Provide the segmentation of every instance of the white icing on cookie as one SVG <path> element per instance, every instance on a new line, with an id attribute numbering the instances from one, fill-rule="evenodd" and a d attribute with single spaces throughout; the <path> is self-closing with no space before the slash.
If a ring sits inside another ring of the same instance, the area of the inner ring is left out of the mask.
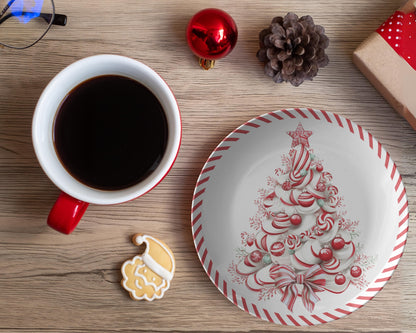
<path id="1" fill-rule="evenodd" d="M 150 301 L 162 298 L 165 292 L 170 286 L 170 281 L 172 280 L 175 269 L 175 261 L 172 253 L 168 247 L 160 241 L 150 236 L 138 234 L 134 237 L 133 242 L 139 246 L 144 243 L 146 247 L 143 253 L 123 263 L 121 270 L 123 276 L 122 285 L 129 292 L 131 297 L 136 300 L 144 299 Z M 155 256 L 152 256 L 152 251 Z"/>

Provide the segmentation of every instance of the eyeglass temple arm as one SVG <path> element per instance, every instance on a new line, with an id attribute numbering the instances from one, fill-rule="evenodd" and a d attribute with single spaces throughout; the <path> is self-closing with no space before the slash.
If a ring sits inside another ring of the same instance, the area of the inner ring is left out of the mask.
<path id="1" fill-rule="evenodd" d="M 55 14 L 55 16 L 52 22 L 52 24 L 56 25 L 65 26 L 67 22 L 67 16 L 62 14 Z M 40 17 L 41 17 L 49 24 L 53 16 L 53 14 L 45 13 L 40 13 Z"/>
<path id="2" fill-rule="evenodd" d="M 45 20 L 48 24 L 51 23 L 54 25 L 65 26 L 67 22 L 67 16 L 62 14 L 55 14 L 55 16 L 52 22 L 51 21 L 53 14 L 45 13 L 40 13 L 39 16 Z M 10 13 L 5 16 L 0 18 L 0 24 L 1 24 L 8 19 L 14 15 Z M 24 15 L 29 13 L 31 12 L 23 12 L 20 14 Z"/>

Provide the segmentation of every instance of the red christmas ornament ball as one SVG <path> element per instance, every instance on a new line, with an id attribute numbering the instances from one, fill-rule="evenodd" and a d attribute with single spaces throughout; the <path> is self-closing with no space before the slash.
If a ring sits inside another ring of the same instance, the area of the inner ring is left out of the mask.
<path id="1" fill-rule="evenodd" d="M 303 207 L 308 207 L 312 206 L 315 201 L 315 199 L 312 194 L 311 194 L 308 192 L 303 192 L 298 196 L 298 200 L 299 204 Z"/>
<path id="2" fill-rule="evenodd" d="M 279 241 L 274 243 L 273 243 L 270 248 L 270 251 L 271 255 L 276 256 L 280 256 L 284 254 L 285 250 L 285 246 L 283 242 Z"/>
<path id="3" fill-rule="evenodd" d="M 362 273 L 362 269 L 358 266 L 352 266 L 350 270 L 350 272 L 351 276 L 355 278 L 359 277 Z"/>
<path id="4" fill-rule="evenodd" d="M 207 8 L 196 13 L 191 19 L 188 24 L 186 34 L 188 44 L 193 53 L 197 56 L 204 59 L 215 60 L 222 58 L 231 52 L 237 41 L 238 32 L 236 24 L 232 17 L 229 14 L 222 10 L 214 8 Z"/>
<path id="5" fill-rule="evenodd" d="M 342 237 L 338 236 L 332 239 L 334 240 L 331 241 L 331 245 L 334 250 L 338 250 L 342 249 L 345 245 L 345 241 Z"/>
<path id="6" fill-rule="evenodd" d="M 316 189 L 320 192 L 324 192 L 326 188 L 326 187 L 325 183 L 321 182 L 320 182 L 316 185 Z"/>
<path id="7" fill-rule="evenodd" d="M 331 249 L 329 248 L 322 248 L 319 253 L 319 258 L 323 261 L 328 261 L 333 258 L 333 253 Z"/>
<path id="8" fill-rule="evenodd" d="M 252 237 L 248 237 L 250 238 L 247 238 L 247 244 L 248 246 L 252 246 L 254 243 L 254 239 Z"/>
<path id="9" fill-rule="evenodd" d="M 290 217 L 290 221 L 292 225 L 298 225 L 302 223 L 302 217 L 298 214 L 294 214 Z"/>
<path id="10" fill-rule="evenodd" d="M 282 189 L 286 191 L 289 191 L 292 187 L 292 185 L 290 181 L 285 181 L 282 185 Z"/>
<path id="11" fill-rule="evenodd" d="M 263 254 L 258 250 L 253 251 L 250 255 L 250 259 L 255 263 L 256 263 L 261 261 L 263 257 Z"/>
<path id="12" fill-rule="evenodd" d="M 343 274 L 339 273 L 335 276 L 335 283 L 338 285 L 342 285 L 346 282 L 346 278 Z"/>

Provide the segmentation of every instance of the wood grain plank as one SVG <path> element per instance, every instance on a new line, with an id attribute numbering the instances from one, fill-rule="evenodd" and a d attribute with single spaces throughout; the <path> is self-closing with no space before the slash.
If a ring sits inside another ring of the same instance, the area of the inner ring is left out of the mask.
<path id="1" fill-rule="evenodd" d="M 321 0 L 236 2 L 227 0 L 200 1 L 162 1 L 55 0 L 56 11 L 68 15 L 68 26 L 54 27 L 39 44 L 25 51 L 1 49 L 0 94 L 0 332 L 186 332 L 262 332 L 277 331 L 320 332 L 416 332 L 416 295 L 415 291 L 416 234 L 412 227 L 415 222 L 413 213 L 416 203 L 416 133 L 387 103 L 352 63 L 351 56 L 354 49 L 392 13 L 401 5 L 402 1 L 363 0 L 339 1 Z M 210 153 L 225 136 L 241 124 L 264 113 L 288 107 L 312 107 L 337 113 L 350 119 L 372 133 L 383 145 L 396 163 L 406 187 L 410 212 L 410 227 L 405 252 L 393 277 L 379 294 L 362 308 L 341 320 L 306 329 L 278 326 L 258 319 L 240 310 L 219 293 L 205 273 L 195 252 L 190 225 L 190 214 L 193 191 L 199 173 Z M 107 206 L 90 206 L 76 231 L 70 236 L 60 235 L 46 226 L 46 217 L 59 192 L 43 173 L 36 160 L 31 141 L 31 120 L 36 103 L 43 89 L 54 75 L 75 60 L 98 53 L 120 54 L 142 61 L 160 73 L 175 93 L 181 111 L 183 126 L 182 146 L 175 167 L 159 186 L 143 197 L 123 205 Z M 277 85 L 264 75 L 262 66 L 256 58 L 259 31 L 267 26 L 275 15 L 284 15 L 289 11 L 312 16 L 316 23 L 324 26 L 331 42 L 328 51 L 330 63 L 315 79 L 296 88 L 286 84 Z M 163 299 L 152 303 L 132 301 L 120 285 L 122 263 L 136 254 L 137 249 L 131 242 L 131 236 L 138 232 L 149 233 L 164 240 L 172 248 L 177 260 L 177 271 L 171 287 Z M 239 41 L 231 54 L 218 62 L 213 70 L 207 72 L 199 69 L 195 58 L 187 47 L 185 34 L 186 24 L 195 12 L 208 6 L 222 8 L 232 15 L 239 27 Z"/>

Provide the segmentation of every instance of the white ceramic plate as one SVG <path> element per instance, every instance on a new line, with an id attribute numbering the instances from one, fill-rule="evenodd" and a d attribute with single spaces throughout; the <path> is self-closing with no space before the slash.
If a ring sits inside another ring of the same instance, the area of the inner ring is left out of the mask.
<path id="1" fill-rule="evenodd" d="M 201 172 L 195 188 L 192 206 L 192 227 L 195 246 L 201 262 L 211 280 L 228 299 L 240 308 L 261 319 L 285 325 L 314 325 L 340 318 L 361 307 L 377 293 L 391 277 L 403 252 L 408 230 L 408 205 L 405 189 L 398 171 L 390 156 L 373 136 L 358 125 L 336 114 L 314 109 L 290 109 L 268 113 L 247 122 L 228 135 L 211 154 Z"/>

